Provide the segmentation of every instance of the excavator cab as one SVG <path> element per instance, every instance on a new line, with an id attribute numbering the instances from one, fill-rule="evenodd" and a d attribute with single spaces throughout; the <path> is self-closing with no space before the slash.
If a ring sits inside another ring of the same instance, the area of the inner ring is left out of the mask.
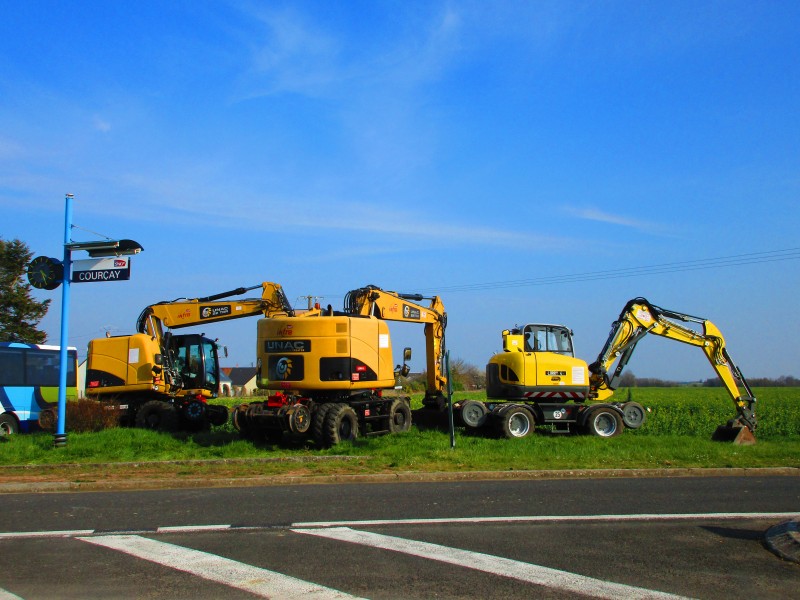
<path id="1" fill-rule="evenodd" d="M 214 341 L 199 334 L 170 335 L 168 352 L 172 359 L 172 369 L 182 383 L 182 388 L 207 397 L 216 397 L 218 393 L 219 373 L 218 346 Z"/>
<path id="2" fill-rule="evenodd" d="M 503 331 L 503 352 L 492 357 L 486 369 L 487 393 L 488 398 L 507 399 L 529 398 L 533 399 L 550 397 L 569 400 L 583 401 L 588 395 L 587 367 L 585 362 L 574 357 L 571 331 L 567 326 L 548 324 L 529 324 Z"/>

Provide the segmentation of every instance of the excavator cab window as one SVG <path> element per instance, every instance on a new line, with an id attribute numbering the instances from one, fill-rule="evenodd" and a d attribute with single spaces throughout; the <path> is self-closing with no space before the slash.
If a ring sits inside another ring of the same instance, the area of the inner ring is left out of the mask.
<path id="1" fill-rule="evenodd" d="M 213 341 L 198 335 L 186 335 L 182 336 L 172 336 L 174 347 L 175 365 L 181 378 L 183 389 L 205 389 L 213 392 L 217 392 L 218 378 L 218 369 L 217 346 Z"/>
<path id="2" fill-rule="evenodd" d="M 525 352 L 552 352 L 572 356 L 574 356 L 570 330 L 566 327 L 560 326 L 531 324 L 524 327 Z"/>

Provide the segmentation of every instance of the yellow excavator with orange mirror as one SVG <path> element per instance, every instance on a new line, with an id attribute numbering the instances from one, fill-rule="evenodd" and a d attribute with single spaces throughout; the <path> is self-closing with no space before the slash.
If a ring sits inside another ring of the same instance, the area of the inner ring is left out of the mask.
<path id="1" fill-rule="evenodd" d="M 426 343 L 427 385 L 425 403 L 442 407 L 447 380 L 443 373 L 444 339 L 446 314 L 439 296 L 430 297 L 386 291 L 372 285 L 351 291 L 346 295 L 344 309 L 336 313 L 329 307 L 311 318 L 289 314 L 266 317 L 258 321 L 257 360 L 257 386 L 268 393 L 266 400 L 240 405 L 233 410 L 233 424 L 244 436 L 263 436 L 277 441 L 286 433 L 298 437 L 311 437 L 319 446 L 328 446 L 363 435 L 406 431 L 411 423 L 410 399 L 404 396 L 384 395 L 385 391 L 395 389 L 398 375 L 407 374 L 411 349 L 404 349 L 404 364 L 394 366 L 388 320 L 423 324 Z"/>

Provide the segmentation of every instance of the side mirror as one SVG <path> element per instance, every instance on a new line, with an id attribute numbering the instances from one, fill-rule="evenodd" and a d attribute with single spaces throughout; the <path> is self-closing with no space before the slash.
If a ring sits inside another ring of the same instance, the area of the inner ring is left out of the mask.
<path id="1" fill-rule="evenodd" d="M 154 361 L 156 365 L 163 365 L 163 355 L 159 353 L 158 353 L 154 355 Z"/>
<path id="2" fill-rule="evenodd" d="M 404 362 L 410 361 L 412 356 L 412 349 L 409 347 L 405 347 L 403 353 L 403 358 Z"/>

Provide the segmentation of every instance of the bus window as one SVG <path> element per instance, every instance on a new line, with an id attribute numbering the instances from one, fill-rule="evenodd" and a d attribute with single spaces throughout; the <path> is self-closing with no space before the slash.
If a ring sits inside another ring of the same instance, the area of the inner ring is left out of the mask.
<path id="1" fill-rule="evenodd" d="M 51 407 L 57 402 L 60 370 L 60 352 L 59 347 L 5 342 L 0 344 L 0 434 L 31 431 L 38 428 L 39 415 L 42 410 Z M 67 399 L 77 399 L 77 349 L 69 348 L 67 354 Z"/>

